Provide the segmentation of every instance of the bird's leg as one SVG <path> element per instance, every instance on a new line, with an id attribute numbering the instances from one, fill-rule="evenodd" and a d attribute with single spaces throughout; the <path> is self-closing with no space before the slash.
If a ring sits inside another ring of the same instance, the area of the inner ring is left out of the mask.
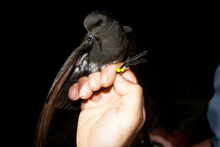
<path id="1" fill-rule="evenodd" d="M 129 66 L 133 65 L 137 65 L 143 62 L 147 62 L 148 61 L 144 58 L 140 58 L 147 54 L 148 50 L 146 51 L 145 51 L 130 58 L 126 60 L 122 66 L 117 68 L 116 71 L 118 73 L 124 72 L 128 67 Z"/>
<path id="2" fill-rule="evenodd" d="M 93 43 L 96 37 L 96 34 L 88 36 L 89 45 L 92 46 Z"/>

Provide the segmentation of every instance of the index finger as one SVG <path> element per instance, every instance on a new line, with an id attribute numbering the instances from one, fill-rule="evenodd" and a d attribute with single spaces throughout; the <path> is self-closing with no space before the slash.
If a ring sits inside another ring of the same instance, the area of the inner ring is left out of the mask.
<path id="1" fill-rule="evenodd" d="M 114 83 L 116 75 L 116 69 L 119 67 L 124 63 L 122 62 L 119 63 L 110 65 L 103 69 L 101 73 L 102 77 L 101 85 L 104 87 L 108 87 L 112 85 Z M 137 79 L 133 72 L 132 72 L 130 68 L 126 69 L 124 72 L 120 73 L 118 74 L 120 74 L 129 81 L 136 84 L 138 83 Z"/>

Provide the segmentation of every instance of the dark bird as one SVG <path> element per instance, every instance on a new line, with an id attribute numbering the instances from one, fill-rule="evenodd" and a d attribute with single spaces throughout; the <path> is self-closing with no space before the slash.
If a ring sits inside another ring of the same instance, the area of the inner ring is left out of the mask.
<path id="1" fill-rule="evenodd" d="M 134 54 L 136 47 L 135 38 L 135 34 L 132 28 L 128 26 L 121 26 L 115 19 L 111 13 L 103 11 L 95 11 L 86 16 L 84 22 L 84 26 L 88 32 L 83 39 L 81 45 L 73 51 L 64 64 L 55 79 L 49 92 L 39 120 L 35 136 L 34 143 L 34 147 L 57 146 L 66 146 L 65 143 L 69 140 L 75 145 L 73 137 L 76 137 L 74 132 L 77 124 L 78 115 L 80 102 L 72 102 L 68 97 L 68 91 L 71 86 L 78 81 L 79 78 L 83 76 L 87 76 L 92 73 L 100 71 L 108 65 L 119 62 L 123 60 L 127 60 L 124 65 L 118 69 L 124 69 L 132 64 L 137 64 L 140 62 L 144 62 L 147 60 L 137 59 L 147 53 L 145 52 L 133 58 L 131 58 Z M 55 144 L 53 144 L 53 140 L 57 140 Z M 69 110 L 76 110 L 74 111 L 67 111 Z"/>

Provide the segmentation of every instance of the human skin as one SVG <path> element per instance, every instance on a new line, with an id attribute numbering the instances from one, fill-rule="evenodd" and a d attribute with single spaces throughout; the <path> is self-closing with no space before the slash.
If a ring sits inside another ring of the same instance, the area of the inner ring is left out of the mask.
<path id="1" fill-rule="evenodd" d="M 146 116 L 145 112 L 144 103 L 143 91 L 141 87 L 138 83 L 137 79 L 132 71 L 128 69 L 121 74 L 116 74 L 116 69 L 123 64 L 119 63 L 108 66 L 100 72 L 97 72 L 88 76 L 89 77 L 83 77 L 69 89 L 69 98 L 74 101 L 80 98 L 84 100 L 81 105 L 81 111 L 79 116 L 77 132 L 77 146 L 87 147 L 110 146 L 112 147 L 117 146 L 130 146 L 134 138 L 143 125 L 145 121 Z"/>

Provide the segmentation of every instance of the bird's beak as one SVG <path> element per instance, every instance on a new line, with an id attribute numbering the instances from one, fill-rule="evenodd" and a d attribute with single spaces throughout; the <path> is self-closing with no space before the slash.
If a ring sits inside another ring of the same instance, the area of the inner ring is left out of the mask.
<path id="1" fill-rule="evenodd" d="M 88 35 L 88 39 L 87 39 L 89 42 L 89 44 L 91 47 L 96 37 L 96 34 L 92 35 Z"/>

